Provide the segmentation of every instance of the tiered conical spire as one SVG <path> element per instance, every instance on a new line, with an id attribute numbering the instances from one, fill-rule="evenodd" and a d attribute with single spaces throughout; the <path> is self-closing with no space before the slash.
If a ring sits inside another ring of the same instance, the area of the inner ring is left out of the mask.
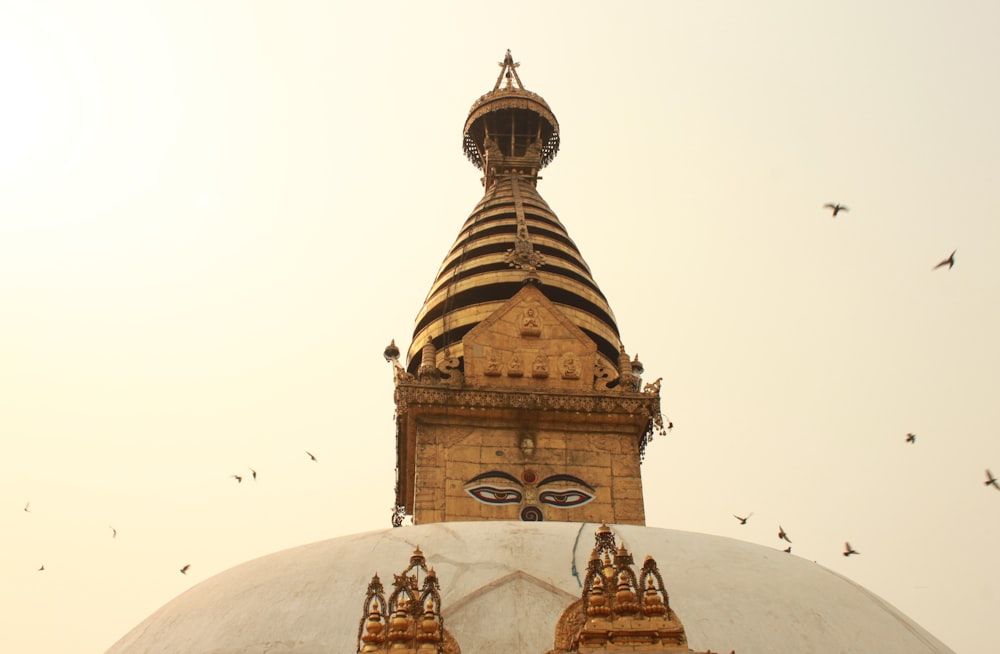
<path id="1" fill-rule="evenodd" d="M 543 98 L 523 88 L 514 60 L 508 50 L 493 90 L 479 98 L 471 108 L 464 130 L 464 150 L 471 161 L 484 172 L 484 194 L 445 259 L 417 318 L 406 369 L 415 374 L 422 363 L 423 349 L 430 339 L 438 355 L 462 358 L 462 336 L 511 298 L 525 282 L 538 282 L 543 293 L 595 342 L 605 367 L 616 370 L 621 345 L 616 320 L 580 252 L 553 211 L 536 191 L 538 171 L 554 158 L 559 149 L 559 123 Z"/>

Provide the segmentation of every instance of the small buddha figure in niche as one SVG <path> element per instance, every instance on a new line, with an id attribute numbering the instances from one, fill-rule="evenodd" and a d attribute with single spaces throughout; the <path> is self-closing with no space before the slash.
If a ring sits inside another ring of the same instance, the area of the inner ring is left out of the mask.
<path id="1" fill-rule="evenodd" d="M 509 361 L 507 374 L 511 377 L 522 377 L 524 373 L 523 362 L 519 354 L 514 354 Z"/>
<path id="2" fill-rule="evenodd" d="M 563 355 L 560 361 L 562 376 L 565 379 L 579 379 L 580 375 L 579 364 L 574 353 L 568 353 Z"/>
<path id="3" fill-rule="evenodd" d="M 495 352 L 491 352 L 486 362 L 484 372 L 484 376 L 500 376 L 501 373 L 500 362 Z"/>
<path id="4" fill-rule="evenodd" d="M 540 336 L 541 332 L 540 317 L 536 308 L 530 307 L 521 315 L 520 333 L 522 337 L 529 336 Z"/>
<path id="5" fill-rule="evenodd" d="M 549 375 L 548 362 L 546 357 L 542 354 L 538 354 L 535 358 L 532 364 L 532 376 L 536 378 L 547 378 Z"/>

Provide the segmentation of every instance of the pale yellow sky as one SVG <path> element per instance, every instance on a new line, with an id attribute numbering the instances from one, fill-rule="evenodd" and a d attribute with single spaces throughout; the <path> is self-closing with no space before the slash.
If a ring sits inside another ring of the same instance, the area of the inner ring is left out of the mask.
<path id="1" fill-rule="evenodd" d="M 999 5 L 987 2 L 650 2 L 611 7 L 606 3 L 392 3 L 346 9 L 332 3 L 156 2 L 0 2 L 0 502 L 0 650 L 99 653 L 159 606 L 208 576 L 251 558 L 311 541 L 388 526 L 394 475 L 392 381 L 380 352 L 392 337 L 403 347 L 439 264 L 483 190 L 459 147 L 466 110 L 494 81 L 505 49 L 513 50 L 524 85 L 546 97 L 562 124 L 562 149 L 538 187 L 579 247 L 616 314 L 624 343 L 663 384 L 664 408 L 677 428 L 650 446 L 644 470 L 648 525 L 724 535 L 776 547 L 779 522 L 794 540 L 793 553 L 842 573 L 893 604 L 959 652 L 995 650 L 992 622 L 1000 609 L 1000 493 L 983 486 L 986 467 L 1000 474 L 1000 344 L 1000 226 L 993 196 L 1000 173 Z M 821 206 L 829 201 L 851 207 L 834 220 Z M 930 269 L 957 248 L 954 270 Z M 841 557 L 845 539 L 863 554 Z M 252 465 L 260 479 L 235 483 Z M 731 517 L 754 512 L 746 527 Z"/>

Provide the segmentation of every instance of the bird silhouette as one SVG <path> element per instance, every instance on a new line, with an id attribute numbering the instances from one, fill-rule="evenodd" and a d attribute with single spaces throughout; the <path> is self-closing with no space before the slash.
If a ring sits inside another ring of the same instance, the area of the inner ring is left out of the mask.
<path id="1" fill-rule="evenodd" d="M 25 511 L 23 512 L 31 512 L 30 509 L 30 501 L 26 503 L 23 510 Z"/>
<path id="2" fill-rule="evenodd" d="M 846 212 L 849 211 L 848 207 L 842 205 L 838 203 L 828 203 L 824 205 L 824 208 L 828 208 L 832 210 L 832 217 L 835 217 L 842 211 Z"/>
<path id="3" fill-rule="evenodd" d="M 745 517 L 741 517 L 737 515 L 734 514 L 734 517 L 739 521 L 740 525 L 745 525 L 750 517 L 754 514 L 751 512 Z"/>
<path id="4" fill-rule="evenodd" d="M 916 437 L 917 436 L 913 433 L 907 433 L 906 436 L 906 442 L 911 443 L 915 443 Z"/>
<path id="5" fill-rule="evenodd" d="M 944 266 L 947 265 L 949 270 L 953 267 L 955 263 L 955 255 L 958 250 L 954 250 L 949 257 L 943 260 L 933 267 L 932 270 L 935 270 Z"/>
<path id="6" fill-rule="evenodd" d="M 187 572 L 191 566 L 191 564 L 185 564 L 180 570 L 181 573 L 186 575 Z"/>
<path id="7" fill-rule="evenodd" d="M 992 486 L 998 490 L 1000 490 L 1000 484 L 997 479 L 994 477 L 989 469 L 986 469 L 987 482 L 986 480 L 983 485 Z"/>
<path id="8" fill-rule="evenodd" d="M 241 483 L 242 481 L 242 476 L 234 474 L 230 476 L 235 479 L 238 483 Z"/>
<path id="9" fill-rule="evenodd" d="M 779 530 L 778 535 L 779 539 L 785 540 L 785 541 L 790 543 L 793 542 L 789 539 L 787 534 L 779 524 Z"/>
<path id="10" fill-rule="evenodd" d="M 858 554 L 860 553 L 852 548 L 849 542 L 845 542 L 845 551 L 843 552 L 843 556 L 848 557 L 853 554 Z"/>
<path id="11" fill-rule="evenodd" d="M 313 462 L 317 462 L 318 461 L 315 455 L 308 451 L 304 452 L 308 455 Z"/>
<path id="12" fill-rule="evenodd" d="M 786 553 L 791 553 L 792 548 L 791 545 L 789 546 L 783 550 Z"/>
<path id="13" fill-rule="evenodd" d="M 112 538 L 116 538 L 117 534 L 117 530 L 112 526 L 109 525 L 109 527 L 112 531 Z"/>
<path id="14" fill-rule="evenodd" d="M 251 467 L 252 468 L 249 468 L 252 473 L 252 477 L 255 482 L 257 478 L 257 471 Z"/>
<path id="15" fill-rule="evenodd" d="M 44 564 L 40 566 L 37 571 L 44 571 L 45 569 L 45 568 Z"/>

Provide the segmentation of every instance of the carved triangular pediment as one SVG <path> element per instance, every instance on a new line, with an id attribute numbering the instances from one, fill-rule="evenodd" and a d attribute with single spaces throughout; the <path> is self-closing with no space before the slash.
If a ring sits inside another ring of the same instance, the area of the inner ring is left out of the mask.
<path id="1" fill-rule="evenodd" d="M 597 359 L 597 345 L 533 284 L 529 284 L 463 337 L 463 351 L 466 385 L 497 386 L 576 390 L 593 388 L 593 373 Z"/>

